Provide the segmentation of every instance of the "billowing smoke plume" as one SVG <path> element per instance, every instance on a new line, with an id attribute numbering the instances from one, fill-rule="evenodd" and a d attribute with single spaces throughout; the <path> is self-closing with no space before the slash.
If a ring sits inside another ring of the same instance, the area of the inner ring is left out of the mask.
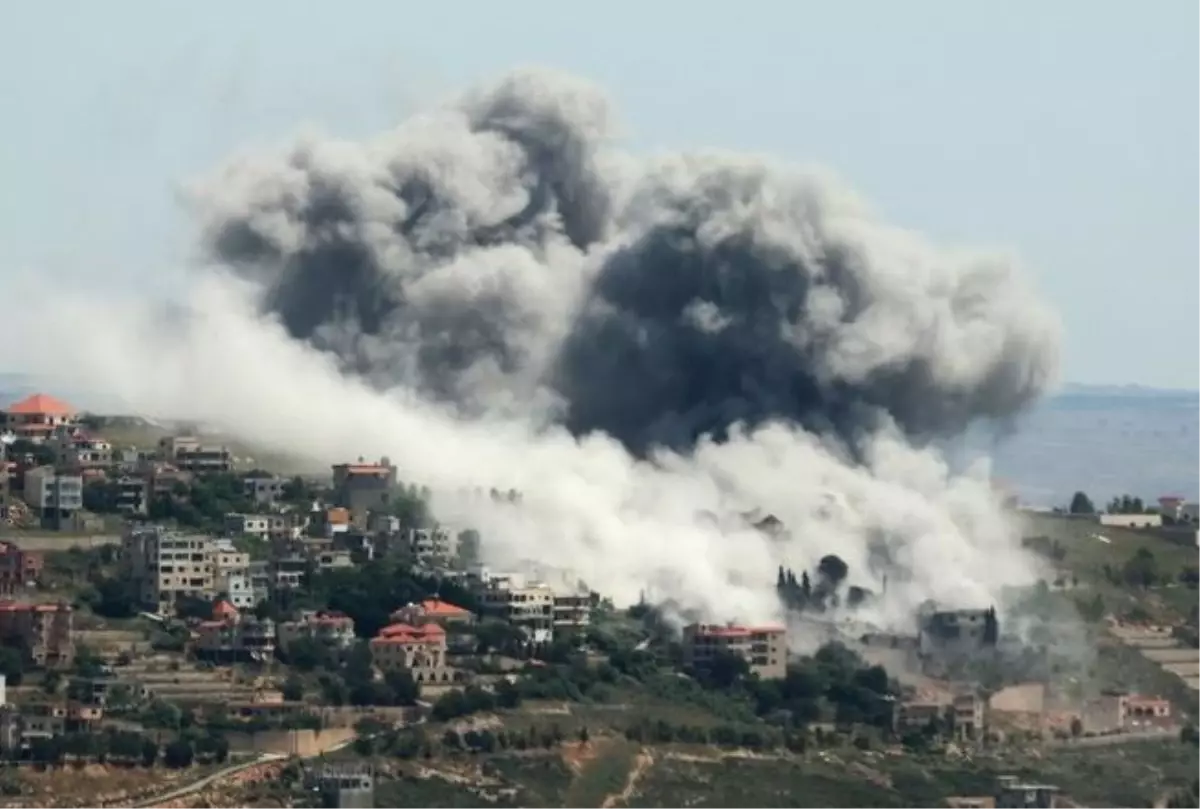
<path id="1" fill-rule="evenodd" d="M 1002 585 L 1028 581 L 1034 571 L 988 486 L 986 467 L 955 473 L 925 439 L 952 436 L 974 419 L 1005 419 L 1032 401 L 1054 376 L 1057 324 L 1008 262 L 993 256 L 936 250 L 916 235 L 878 223 L 856 199 L 823 174 L 729 154 L 640 159 L 620 152 L 611 141 L 607 103 L 591 86 L 552 74 L 526 71 L 362 144 L 309 138 L 278 154 L 244 157 L 191 190 L 208 257 L 219 270 L 198 280 L 185 318 L 165 318 L 129 303 L 100 330 L 89 327 L 96 300 L 56 300 L 17 314 L 51 324 L 60 339 L 22 348 L 17 367 L 44 362 L 113 389 L 143 413 L 201 420 L 254 441 L 328 463 L 359 455 L 389 455 L 406 479 L 432 486 L 439 515 L 480 527 L 485 555 L 500 565 L 528 558 L 578 571 L 592 587 L 625 602 L 647 589 L 709 619 L 762 620 L 779 617 L 774 585 L 778 565 L 807 570 L 832 552 L 849 563 L 849 583 L 880 591 L 879 559 L 901 572 L 876 605 L 882 618 L 908 616 L 924 598 L 961 603 L 989 602 Z M 519 506 L 456 497 L 474 487 L 521 490 Z M 764 535 L 745 515 L 770 513 L 784 522 L 786 534 Z"/>
<path id="2" fill-rule="evenodd" d="M 555 414 L 574 434 L 602 430 L 641 455 L 655 445 L 689 448 L 702 434 L 724 439 L 731 425 L 780 420 L 849 437 L 877 429 L 887 415 L 912 436 L 956 433 L 975 417 L 1008 417 L 1042 391 L 1053 369 L 1054 345 L 1046 314 L 1003 260 L 935 251 L 913 235 L 876 223 L 856 200 L 823 178 L 739 156 L 681 156 L 652 161 L 624 174 L 610 151 L 605 100 L 588 85 L 540 73 L 525 73 L 366 144 L 307 142 L 272 160 L 237 163 L 198 195 L 212 255 L 261 285 L 263 309 L 279 316 L 291 334 L 337 354 L 346 366 L 385 386 L 400 385 L 480 413 L 518 401 L 559 405 Z"/>

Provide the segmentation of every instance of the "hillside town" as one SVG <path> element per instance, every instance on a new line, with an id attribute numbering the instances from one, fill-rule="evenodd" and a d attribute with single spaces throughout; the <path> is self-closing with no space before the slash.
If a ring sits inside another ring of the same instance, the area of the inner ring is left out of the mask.
<path id="1" fill-rule="evenodd" d="M 831 625 L 817 607 L 823 588 L 834 594 L 846 572 L 836 556 L 811 573 L 779 570 L 780 601 L 794 610 L 790 627 L 692 624 L 676 631 L 651 603 L 620 611 L 571 571 L 539 568 L 499 571 L 479 563 L 480 533 L 437 524 L 418 488 L 400 481 L 389 458 L 346 460 L 322 476 L 284 476 L 246 465 L 229 446 L 184 434 L 163 434 L 151 447 L 117 443 L 105 438 L 107 423 L 47 394 L 34 394 L 4 410 L 0 487 L 5 538 L 0 544 L 0 758 L 52 766 L 68 758 L 128 759 L 176 769 L 239 755 L 313 756 L 352 745 L 370 750 L 375 737 L 395 739 L 403 729 L 541 699 L 584 699 L 591 689 L 636 683 L 663 693 L 744 695 L 753 731 L 715 728 L 705 738 L 719 746 L 727 733 L 749 748 L 777 745 L 792 751 L 848 739 L 865 750 L 881 743 L 904 749 L 970 749 L 1040 740 L 1050 744 L 1188 735 L 1196 708 L 1163 695 L 1113 687 L 1069 695 L 1043 676 L 990 682 L 971 666 L 1030 658 L 1027 643 L 1006 632 L 993 609 L 953 610 L 924 605 L 917 634 L 903 636 Z M 1058 789 L 1012 778 L 991 794 L 954 805 L 1052 806 Z M 1159 514 L 1097 515 L 1097 528 L 1195 522 L 1195 503 L 1165 499 Z M 1159 629 L 1157 651 L 1178 650 L 1179 678 L 1196 694 L 1195 649 Z M 629 739 L 694 732 L 640 724 L 635 716 L 623 731 Z M 831 640 L 811 657 L 788 649 L 797 632 Z M 494 745 L 473 730 L 464 745 Z M 849 603 L 871 597 L 851 588 Z"/>

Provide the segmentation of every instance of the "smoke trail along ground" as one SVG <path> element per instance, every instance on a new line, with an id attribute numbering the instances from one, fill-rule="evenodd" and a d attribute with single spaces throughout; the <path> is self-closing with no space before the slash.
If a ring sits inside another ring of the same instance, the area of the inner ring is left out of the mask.
<path id="1" fill-rule="evenodd" d="M 973 418 L 1010 416 L 1035 397 L 1054 375 L 1056 324 L 1009 265 L 993 257 L 935 251 L 916 236 L 872 222 L 861 204 L 822 176 L 732 156 L 675 156 L 641 162 L 611 149 L 604 99 L 587 85 L 552 74 L 524 72 L 364 144 L 308 140 L 281 154 L 244 158 L 193 191 L 208 250 L 245 280 L 238 284 L 219 273 L 198 281 L 186 317 L 167 319 L 132 301 L 111 330 L 85 330 L 84 310 L 61 301 L 37 314 L 65 337 L 20 356 L 54 364 L 111 387 L 145 413 L 202 419 L 243 436 L 329 462 L 355 454 L 390 454 L 408 478 L 431 484 L 443 513 L 484 525 L 487 553 L 499 563 L 527 557 L 584 571 L 590 585 L 626 602 L 647 586 L 710 619 L 768 619 L 778 613 L 771 591 L 776 564 L 810 568 L 823 553 L 838 552 L 851 566 L 851 582 L 876 586 L 867 562 L 881 545 L 912 577 L 889 591 L 876 617 L 899 620 L 927 596 L 954 603 L 978 602 L 1033 574 L 986 485 L 986 469 L 968 477 L 952 476 L 935 451 L 913 446 L 914 438 L 952 434 Z M 516 487 L 527 494 L 520 508 L 452 497 L 472 486 Z M 743 512 L 774 512 L 792 529 L 786 541 L 770 540 L 746 525 Z"/>

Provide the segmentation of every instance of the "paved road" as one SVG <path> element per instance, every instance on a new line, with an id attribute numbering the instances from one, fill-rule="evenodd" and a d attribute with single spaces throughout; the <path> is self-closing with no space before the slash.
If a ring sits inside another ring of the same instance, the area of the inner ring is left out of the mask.
<path id="1" fill-rule="evenodd" d="M 229 766 L 168 792 L 140 802 L 135 805 L 141 807 L 150 807 L 169 802 L 202 789 L 224 778 L 255 766 L 273 761 L 283 760 L 288 757 L 281 754 L 267 753 L 248 761 Z"/>

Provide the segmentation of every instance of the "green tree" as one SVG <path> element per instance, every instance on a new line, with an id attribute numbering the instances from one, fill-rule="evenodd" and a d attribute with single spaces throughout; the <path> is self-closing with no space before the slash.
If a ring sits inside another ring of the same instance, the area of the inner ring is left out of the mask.
<path id="1" fill-rule="evenodd" d="M 415 705 L 420 697 L 420 687 L 414 680 L 410 672 L 406 670 L 399 671 L 388 671 L 384 678 L 385 684 L 390 693 L 391 701 L 394 705 L 406 706 Z"/>
<path id="2" fill-rule="evenodd" d="M 47 695 L 56 695 L 62 682 L 62 677 L 61 673 L 55 670 L 47 670 L 43 676 L 42 689 Z"/>
<path id="3" fill-rule="evenodd" d="M 0 674 L 5 677 L 8 686 L 12 687 L 21 685 L 24 671 L 24 661 L 22 653 L 9 645 L 0 646 Z"/>
<path id="4" fill-rule="evenodd" d="M 102 675 L 104 668 L 103 660 L 87 645 L 79 643 L 76 647 L 73 669 L 74 673 L 80 677 L 87 678 L 95 678 Z"/>
<path id="5" fill-rule="evenodd" d="M 1153 586 L 1158 580 L 1157 567 L 1153 553 L 1145 548 L 1139 548 L 1135 553 L 1124 565 L 1122 571 L 1122 578 L 1128 585 L 1146 588 Z"/>
<path id="6" fill-rule="evenodd" d="M 169 743 L 163 751 L 163 764 L 172 769 L 183 769 L 191 766 L 195 757 L 195 752 L 191 743 L 183 739 L 178 739 Z"/>
<path id="7" fill-rule="evenodd" d="M 1082 491 L 1077 491 L 1073 496 L 1069 506 L 1069 513 L 1079 515 L 1088 515 L 1096 513 L 1095 506 L 1088 496 Z"/>
<path id="8" fill-rule="evenodd" d="M 281 691 L 283 698 L 288 701 L 295 702 L 303 700 L 304 696 L 304 684 L 302 680 L 295 675 L 290 675 L 282 686 Z"/>
<path id="9" fill-rule="evenodd" d="M 9 459 L 17 459 L 28 456 L 34 466 L 54 465 L 57 460 L 54 450 L 44 444 L 33 442 L 27 439 L 18 439 L 8 445 L 6 454 Z"/>
<path id="10" fill-rule="evenodd" d="M 428 502 L 428 492 L 416 486 L 398 484 L 391 494 L 387 510 L 389 514 L 398 518 L 403 528 L 426 528 L 433 524 Z"/>
<path id="11" fill-rule="evenodd" d="M 1106 607 L 1102 597 L 1099 593 L 1095 593 L 1092 598 L 1085 601 L 1077 601 L 1077 607 L 1082 617 L 1086 620 L 1093 623 L 1101 620 L 1104 616 L 1106 611 Z"/>
<path id="12" fill-rule="evenodd" d="M 695 672 L 697 679 L 707 687 L 724 690 L 729 689 L 749 675 L 749 665 L 743 657 L 723 650 L 713 655 L 706 664 Z"/>
<path id="13" fill-rule="evenodd" d="M 118 512 L 119 487 L 115 481 L 103 480 L 95 480 L 85 484 L 82 494 L 82 500 L 84 509 L 96 514 L 113 514 Z"/>

